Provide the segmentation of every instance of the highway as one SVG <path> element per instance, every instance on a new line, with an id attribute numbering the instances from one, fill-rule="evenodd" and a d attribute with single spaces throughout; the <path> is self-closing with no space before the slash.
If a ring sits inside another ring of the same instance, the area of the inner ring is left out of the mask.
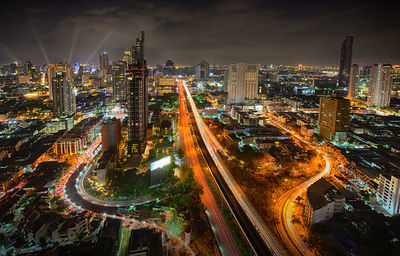
<path id="1" fill-rule="evenodd" d="M 179 86 L 180 108 L 180 113 L 179 132 L 181 137 L 180 141 L 186 158 L 188 167 L 192 168 L 195 178 L 202 187 L 203 191 L 202 200 L 208 212 L 208 217 L 210 222 L 222 255 L 226 255 L 231 256 L 240 255 L 238 248 L 227 226 L 218 206 L 210 189 L 202 169 L 202 167 L 199 161 L 199 157 L 203 157 L 197 152 L 194 142 L 194 136 L 191 132 L 191 126 L 187 111 L 186 103 L 182 83 L 180 83 Z"/>
<path id="2" fill-rule="evenodd" d="M 316 255 L 307 246 L 302 239 L 299 233 L 292 224 L 292 215 L 296 214 L 292 206 L 295 204 L 296 198 L 303 195 L 311 185 L 329 173 L 331 168 L 331 161 L 328 155 L 310 142 L 304 140 L 298 135 L 275 120 L 271 124 L 288 133 L 293 135 L 294 137 L 312 148 L 323 157 L 325 164 L 324 170 L 292 189 L 284 193 L 277 201 L 275 207 L 276 218 L 278 218 L 277 231 L 292 255 Z"/>
<path id="3" fill-rule="evenodd" d="M 258 255 L 285 255 L 280 244 L 265 224 L 262 219 L 241 190 L 239 186 L 229 172 L 218 155 L 218 152 L 224 152 L 223 148 L 209 129 L 204 123 L 199 114 L 190 92 L 184 81 L 180 80 L 181 85 L 184 89 L 192 111 L 199 135 L 200 146 L 203 146 L 203 151 L 210 166 L 214 164 L 216 171 L 214 173 L 215 177 L 218 182 L 222 192 L 230 205 L 232 211 L 247 239 L 252 247 L 254 252 Z"/>

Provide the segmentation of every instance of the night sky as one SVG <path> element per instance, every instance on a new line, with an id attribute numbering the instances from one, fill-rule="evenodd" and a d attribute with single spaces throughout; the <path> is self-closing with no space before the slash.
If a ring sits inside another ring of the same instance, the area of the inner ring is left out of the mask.
<path id="1" fill-rule="evenodd" d="M 346 35 L 355 35 L 353 62 L 368 64 L 383 62 L 400 65 L 400 1 L 287 1 L 191 1 L 187 0 L 153 1 L 41 1 L 9 0 L 0 6 L 0 63 L 4 63 L 17 59 L 22 61 L 29 60 L 37 64 L 52 63 L 63 61 L 98 64 L 101 51 L 108 51 L 111 61 L 117 60 L 125 49 L 129 49 L 141 30 L 145 31 L 146 60 L 151 64 L 161 64 L 171 58 L 177 64 L 195 64 L 204 59 L 211 63 L 226 64 L 241 61 L 266 64 L 294 64 L 339 65 L 340 44 Z"/>

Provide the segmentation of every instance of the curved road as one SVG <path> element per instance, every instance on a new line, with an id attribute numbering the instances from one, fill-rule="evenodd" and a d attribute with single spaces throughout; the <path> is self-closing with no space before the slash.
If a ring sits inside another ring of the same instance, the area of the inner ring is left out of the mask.
<path id="1" fill-rule="evenodd" d="M 86 167 L 85 168 L 83 172 L 81 172 L 77 179 L 78 179 L 76 189 L 77 187 L 77 191 L 81 196 L 82 198 L 94 204 L 104 206 L 108 206 L 123 207 L 141 204 L 153 201 L 153 197 L 143 197 L 142 199 L 138 199 L 126 201 L 116 201 L 100 199 L 93 196 L 89 194 L 86 190 L 84 186 L 84 181 L 89 172 L 94 168 L 94 163 L 92 162 Z"/>
<path id="2" fill-rule="evenodd" d="M 300 235 L 292 224 L 292 216 L 294 212 L 293 206 L 297 197 L 301 196 L 302 194 L 306 192 L 309 187 L 323 177 L 328 174 L 331 168 L 331 163 L 329 158 L 326 153 L 317 148 L 311 143 L 302 139 L 301 137 L 294 133 L 290 130 L 279 123 L 280 122 L 275 121 L 270 123 L 281 129 L 293 135 L 297 139 L 314 149 L 318 153 L 322 156 L 325 162 L 325 166 L 324 170 L 296 187 L 288 191 L 281 196 L 277 201 L 275 206 L 278 222 L 277 226 L 277 230 L 281 238 L 290 251 L 294 255 L 315 255 L 307 246 L 302 239 Z"/>

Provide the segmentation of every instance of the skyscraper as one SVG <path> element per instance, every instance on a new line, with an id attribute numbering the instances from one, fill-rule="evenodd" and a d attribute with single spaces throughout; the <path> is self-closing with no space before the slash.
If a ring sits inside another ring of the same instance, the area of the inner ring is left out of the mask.
<path id="1" fill-rule="evenodd" d="M 346 36 L 345 40 L 342 42 L 341 47 L 340 65 L 339 74 L 339 86 L 341 89 L 348 88 L 349 83 L 350 71 L 352 63 L 353 40 L 355 38 L 352 36 Z"/>
<path id="2" fill-rule="evenodd" d="M 257 64 L 236 63 L 229 66 L 228 73 L 228 103 L 238 103 L 243 102 L 246 100 L 252 100 L 257 99 L 258 87 L 258 69 Z"/>
<path id="3" fill-rule="evenodd" d="M 113 98 L 114 102 L 125 102 L 127 93 L 126 79 L 125 74 L 125 70 L 127 66 L 128 65 L 124 62 L 120 61 L 118 62 L 114 62 L 112 67 L 113 87 Z"/>
<path id="4" fill-rule="evenodd" d="M 65 73 L 65 76 L 67 80 L 71 80 L 72 78 L 72 70 L 70 66 L 68 64 L 64 63 L 65 64 L 59 63 L 61 64 L 50 64 L 47 70 L 47 76 L 49 91 L 49 96 L 51 100 L 53 99 L 52 86 L 52 81 L 54 77 L 55 79 L 57 71 L 58 72 L 62 72 Z"/>
<path id="5" fill-rule="evenodd" d="M 390 97 L 393 80 L 392 67 L 390 64 L 385 64 L 379 63 L 372 66 L 370 73 L 370 83 L 368 91 L 368 97 L 367 102 L 372 105 L 378 107 L 388 107 L 390 104 Z"/>
<path id="6" fill-rule="evenodd" d="M 109 68 L 108 52 L 107 54 L 107 52 L 103 52 L 100 56 L 100 70 L 106 70 L 106 72 Z"/>
<path id="7" fill-rule="evenodd" d="M 353 64 L 351 68 L 350 77 L 349 88 L 348 97 L 352 99 L 358 99 L 366 101 L 367 100 L 369 83 L 370 81 L 370 72 L 371 66 L 362 66 L 355 64 Z"/>
<path id="8" fill-rule="evenodd" d="M 196 65 L 195 70 L 195 77 L 200 81 L 207 80 L 209 77 L 209 69 L 210 71 L 209 63 L 205 62 L 207 61 L 202 60 L 200 64 Z"/>
<path id="9" fill-rule="evenodd" d="M 347 138 L 347 133 L 349 128 L 350 118 L 350 101 L 346 99 L 335 94 L 331 95 L 325 96 L 320 97 L 319 115 L 318 122 L 318 128 L 319 134 L 322 138 L 339 143 L 343 143 Z"/>
<path id="10" fill-rule="evenodd" d="M 64 117 L 73 115 L 76 111 L 76 105 L 75 96 L 72 90 L 72 77 L 71 79 L 72 68 L 67 64 L 58 64 L 54 65 L 50 65 L 48 69 L 49 88 L 50 88 L 52 103 L 53 101 L 53 117 Z"/>
<path id="11" fill-rule="evenodd" d="M 348 96 L 351 100 L 352 99 L 356 98 L 356 91 L 358 86 L 359 76 L 359 67 L 357 64 L 353 64 L 351 67 L 350 73 L 349 86 Z"/>
<path id="12" fill-rule="evenodd" d="M 147 81 L 148 71 L 145 59 L 144 58 L 144 32 L 141 30 L 141 36 L 136 39 L 136 45 L 132 47 L 133 63 L 129 65 L 126 72 L 128 89 L 128 94 L 127 98 L 128 102 L 128 154 L 140 154 L 144 151 L 146 134 L 148 120 L 148 86 Z"/>

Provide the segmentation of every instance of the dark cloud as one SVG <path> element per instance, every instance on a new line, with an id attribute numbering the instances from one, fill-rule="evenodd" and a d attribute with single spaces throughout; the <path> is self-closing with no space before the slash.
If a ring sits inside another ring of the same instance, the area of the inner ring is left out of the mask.
<path id="1" fill-rule="evenodd" d="M 111 60 L 117 60 L 125 49 L 130 49 L 139 31 L 143 29 L 146 33 L 146 58 L 150 64 L 164 63 L 169 58 L 180 64 L 194 64 L 204 59 L 214 63 L 230 63 L 238 61 L 254 62 L 268 64 L 322 64 L 337 65 L 341 42 L 345 36 L 350 34 L 355 35 L 354 62 L 371 63 L 379 62 L 400 63 L 400 33 L 397 22 L 397 13 L 400 6 L 399 1 L 289 1 L 188 1 L 184 0 L 128 1 L 28 1 L 21 0 L 8 3 L 0 10 L 0 27 L 2 35 L 0 39 L 0 63 L 11 61 L 17 57 L 22 60 L 30 60 L 36 63 L 46 63 L 45 57 L 40 47 L 41 42 L 50 62 L 57 62 L 70 59 L 73 61 L 97 63 L 99 54 L 103 51 L 108 51 Z"/>

